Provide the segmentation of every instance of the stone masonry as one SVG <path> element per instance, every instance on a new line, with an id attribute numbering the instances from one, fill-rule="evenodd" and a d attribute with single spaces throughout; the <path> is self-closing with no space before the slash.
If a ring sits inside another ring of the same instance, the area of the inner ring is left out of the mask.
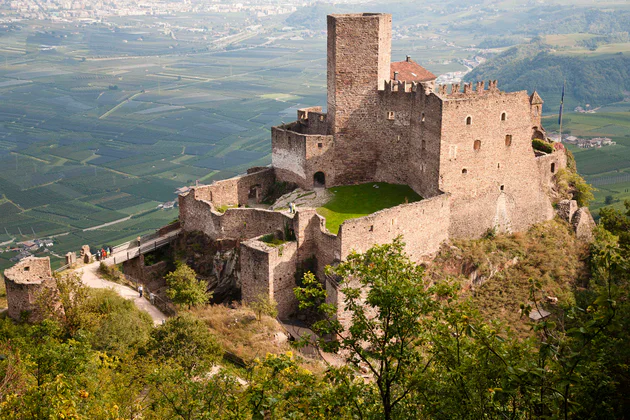
<path id="1" fill-rule="evenodd" d="M 532 138 L 547 139 L 541 121 L 543 101 L 537 93 L 500 91 L 496 82 L 446 86 L 435 86 L 435 76 L 408 57 L 403 62 L 391 63 L 391 14 L 369 14 L 328 15 L 328 88 L 327 113 L 318 107 L 299 109 L 296 121 L 272 128 L 272 164 L 270 168 L 256 168 L 241 176 L 192 189 L 179 197 L 181 223 L 183 231 L 200 231 L 213 240 L 232 239 L 240 251 L 240 269 L 243 300 L 248 301 L 263 293 L 277 300 L 281 319 L 291 315 L 296 310 L 294 273 L 307 261 L 315 261 L 315 273 L 324 281 L 332 303 L 337 303 L 341 296 L 336 283 L 324 276 L 324 267 L 344 260 L 352 250 L 362 252 L 374 245 L 388 243 L 401 234 L 406 244 L 406 251 L 415 262 L 427 259 L 449 238 L 478 238 L 490 229 L 507 232 L 522 231 L 554 216 L 550 195 L 555 174 L 566 165 L 566 154 L 561 146 L 549 154 L 533 151 Z M 244 207 L 260 201 L 263 192 L 276 182 L 289 182 L 306 189 L 370 182 L 406 183 L 425 199 L 388 209 L 360 218 L 347 220 L 336 235 L 327 231 L 324 219 L 314 209 L 300 208 L 296 214 Z M 591 215 L 569 203 L 560 207 L 585 238 L 591 227 Z M 282 246 L 270 246 L 260 240 L 268 233 L 286 241 Z"/>
<path id="2" fill-rule="evenodd" d="M 49 257 L 40 258 L 32 257 L 24 259 L 14 266 L 4 271 L 6 289 L 8 305 L 8 315 L 13 319 L 17 321 L 23 321 L 36 322 L 41 320 L 41 315 L 37 304 L 37 300 L 40 294 L 46 289 L 57 289 L 56 281 L 52 275 Z"/>

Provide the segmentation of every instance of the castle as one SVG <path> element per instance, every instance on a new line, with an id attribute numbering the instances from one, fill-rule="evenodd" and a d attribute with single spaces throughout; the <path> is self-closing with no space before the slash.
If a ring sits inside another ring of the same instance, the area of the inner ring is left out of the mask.
<path id="1" fill-rule="evenodd" d="M 272 128 L 272 167 L 250 169 L 245 175 L 193 188 L 179 197 L 180 223 L 184 231 L 200 231 L 215 241 L 234 240 L 240 251 L 240 280 L 243 300 L 248 301 L 263 293 L 278 302 L 279 317 L 287 317 L 298 309 L 293 290 L 296 285 L 295 274 L 306 260 L 316 261 L 315 271 L 321 281 L 325 281 L 330 301 L 338 304 L 341 298 L 336 281 L 324 275 L 324 267 L 342 261 L 352 250 L 362 252 L 377 244 L 387 243 L 402 234 L 410 258 L 419 262 L 437 252 L 442 243 L 452 238 L 476 238 L 493 228 L 499 231 L 523 231 L 536 223 L 551 219 L 554 215 L 550 194 L 555 172 L 567 166 L 566 154 L 561 146 L 546 154 L 533 150 L 532 139 L 547 139 L 541 121 L 543 102 L 537 93 L 500 91 L 496 82 L 459 85 L 435 86 L 435 76 L 408 57 L 405 61 L 391 63 L 391 14 L 364 14 L 328 15 L 327 113 L 317 106 L 298 110 L 297 121 Z M 243 207 L 249 203 L 258 202 L 276 182 L 290 182 L 306 190 L 377 181 L 408 185 L 425 199 L 383 210 L 361 218 L 346 220 L 335 235 L 326 229 L 324 220 L 314 209 L 300 208 L 297 214 Z M 288 241 L 281 246 L 270 246 L 259 239 L 270 232 Z M 223 213 L 216 209 L 232 206 Z"/>

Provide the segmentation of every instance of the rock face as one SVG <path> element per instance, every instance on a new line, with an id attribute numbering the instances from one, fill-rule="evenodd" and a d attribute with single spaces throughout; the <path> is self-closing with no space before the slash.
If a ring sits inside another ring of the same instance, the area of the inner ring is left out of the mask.
<path id="1" fill-rule="evenodd" d="M 593 218 L 588 208 L 583 206 L 582 208 L 578 209 L 573 217 L 572 224 L 575 230 L 577 238 L 583 241 L 588 242 L 592 242 L 594 238 L 593 230 L 596 226 Z"/>
<path id="2" fill-rule="evenodd" d="M 200 232 L 186 232 L 179 237 L 174 250 L 175 255 L 183 256 L 187 264 L 196 271 L 199 277 L 207 281 L 209 290 L 213 293 L 211 303 L 222 303 L 240 300 L 241 296 L 240 267 L 240 256 L 238 250 L 238 240 L 214 240 Z"/>
<path id="3" fill-rule="evenodd" d="M 573 200 L 563 200 L 558 203 L 557 208 L 557 212 L 560 217 L 567 222 L 571 223 L 574 215 L 578 209 L 577 201 Z"/>

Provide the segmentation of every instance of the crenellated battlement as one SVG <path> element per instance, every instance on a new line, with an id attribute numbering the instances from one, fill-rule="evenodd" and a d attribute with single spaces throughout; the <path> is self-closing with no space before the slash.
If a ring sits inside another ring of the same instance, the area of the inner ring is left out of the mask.
<path id="1" fill-rule="evenodd" d="M 389 80 L 385 82 L 385 92 L 404 93 L 416 93 L 420 92 L 426 95 L 433 93 L 435 89 L 435 85 L 433 81 L 425 82 L 418 82 L 412 81 L 412 82 L 396 80 Z"/>
<path id="2" fill-rule="evenodd" d="M 488 89 L 485 89 L 485 81 L 477 81 L 473 89 L 473 82 L 465 83 L 463 85 L 463 93 L 461 90 L 461 83 L 445 84 L 437 86 L 437 93 L 441 96 L 452 98 L 457 98 L 478 96 L 488 94 L 500 93 L 497 80 L 490 80 L 488 83 Z"/>

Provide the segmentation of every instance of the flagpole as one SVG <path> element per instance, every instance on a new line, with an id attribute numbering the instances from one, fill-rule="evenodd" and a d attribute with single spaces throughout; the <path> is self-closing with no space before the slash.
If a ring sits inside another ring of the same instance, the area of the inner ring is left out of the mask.
<path id="1" fill-rule="evenodd" d="M 561 99 L 560 110 L 559 120 L 560 130 L 560 143 L 562 143 L 562 133 L 563 115 L 563 111 L 564 99 L 566 83 L 566 79 L 565 78 L 563 85 L 562 95 Z"/>

